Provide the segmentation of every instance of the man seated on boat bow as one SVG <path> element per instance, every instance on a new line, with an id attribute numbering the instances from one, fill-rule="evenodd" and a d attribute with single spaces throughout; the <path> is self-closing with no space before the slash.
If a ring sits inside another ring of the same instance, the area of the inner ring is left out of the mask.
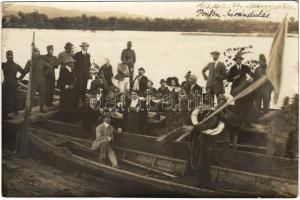
<path id="1" fill-rule="evenodd" d="M 113 126 L 111 124 L 110 126 L 111 120 L 111 116 L 108 112 L 104 112 L 106 113 L 103 113 L 103 121 L 96 129 L 96 138 L 92 145 L 91 150 L 98 150 L 99 148 L 99 158 L 102 162 L 108 157 L 109 160 L 114 168 L 119 168 L 118 163 L 115 152 L 114 153 L 113 147 L 114 133 L 116 132 Z"/>

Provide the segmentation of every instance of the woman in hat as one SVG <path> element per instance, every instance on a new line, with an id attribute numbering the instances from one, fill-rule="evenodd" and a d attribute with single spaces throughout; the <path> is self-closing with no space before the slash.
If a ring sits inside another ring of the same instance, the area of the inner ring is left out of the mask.
<path id="1" fill-rule="evenodd" d="M 98 70 L 100 71 L 98 72 L 103 74 L 103 78 L 104 90 L 109 90 L 113 85 L 112 80 L 113 76 L 112 67 L 108 58 L 105 58 L 105 64 L 101 66 L 100 70 Z"/>
<path id="2" fill-rule="evenodd" d="M 173 97 L 174 103 L 175 106 L 178 102 L 179 100 L 179 93 L 181 92 L 181 88 L 179 84 L 178 79 L 177 77 L 172 77 L 167 80 L 169 88 L 170 94 Z"/>
<path id="3" fill-rule="evenodd" d="M 64 65 L 60 70 L 59 78 L 57 82 L 57 86 L 60 90 L 60 97 L 59 112 L 61 117 L 63 121 L 71 122 L 75 120 L 76 118 L 76 114 L 78 110 L 78 96 L 76 90 L 76 81 L 77 81 L 74 70 L 74 61 L 72 58 L 68 58 L 64 61 Z"/>
<path id="4" fill-rule="evenodd" d="M 166 80 L 165 79 L 161 79 L 160 82 L 161 87 L 157 89 L 158 95 L 159 97 L 163 97 L 165 95 L 169 94 L 170 92 L 167 86 Z"/>

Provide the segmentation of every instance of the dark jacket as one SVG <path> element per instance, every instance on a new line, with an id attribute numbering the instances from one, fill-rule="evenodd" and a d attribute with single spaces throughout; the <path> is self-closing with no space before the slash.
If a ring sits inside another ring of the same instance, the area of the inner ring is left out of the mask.
<path id="1" fill-rule="evenodd" d="M 70 72 L 66 67 L 62 67 L 60 70 L 59 78 L 57 82 L 57 86 L 61 91 L 65 91 L 66 89 L 66 85 L 71 86 L 73 87 L 68 89 L 69 90 L 74 90 L 76 86 L 76 79 L 74 71 L 72 71 Z"/>
<path id="2" fill-rule="evenodd" d="M 196 83 L 194 87 L 192 89 L 191 87 L 193 86 L 189 86 L 189 91 L 188 92 L 195 95 L 197 94 L 200 95 L 202 94 L 202 87 L 200 86 Z"/>
<path id="3" fill-rule="evenodd" d="M 45 62 L 46 62 L 53 67 L 47 69 L 46 71 L 45 69 L 45 77 L 48 78 L 52 78 L 54 77 L 55 79 L 55 73 L 54 69 L 57 69 L 58 67 L 58 60 L 56 56 L 50 55 L 45 55 L 41 58 L 43 58 Z"/>
<path id="4" fill-rule="evenodd" d="M 147 90 L 147 86 L 148 78 L 146 76 L 142 76 L 139 80 L 139 87 L 138 91 L 137 91 L 139 95 L 144 95 L 146 90 Z M 140 77 L 137 76 L 134 80 L 133 82 L 135 82 L 136 79 Z"/>
<path id="5" fill-rule="evenodd" d="M 86 55 L 83 55 L 82 51 L 78 52 L 73 56 L 73 58 L 75 61 L 75 73 L 77 77 L 79 82 L 88 80 L 90 75 L 91 62 L 90 61 L 90 54 L 86 53 Z"/>
<path id="6" fill-rule="evenodd" d="M 232 82 L 231 90 L 232 90 L 238 86 L 242 81 L 246 79 L 246 75 L 248 74 L 249 75 L 253 78 L 254 77 L 254 73 L 252 72 L 250 67 L 246 65 L 242 64 L 241 63 L 241 67 L 240 71 L 237 67 L 237 65 L 232 66 L 229 71 L 228 74 L 228 78 L 227 78 L 229 82 Z M 240 77 L 237 77 L 238 76 Z"/>
<path id="7" fill-rule="evenodd" d="M 13 62 L 10 62 L 2 63 L 2 67 L 4 78 L 4 84 L 7 85 L 12 85 L 17 86 L 17 76 L 16 78 L 17 72 L 24 74 L 24 71 L 19 65 L 12 61 Z M 22 76 L 23 75 L 19 76 L 22 77 Z"/>
<path id="8" fill-rule="evenodd" d="M 121 58 L 122 62 L 128 65 L 129 68 L 132 68 L 134 65 L 136 61 L 136 55 L 134 50 L 132 49 L 125 49 L 122 51 Z"/>

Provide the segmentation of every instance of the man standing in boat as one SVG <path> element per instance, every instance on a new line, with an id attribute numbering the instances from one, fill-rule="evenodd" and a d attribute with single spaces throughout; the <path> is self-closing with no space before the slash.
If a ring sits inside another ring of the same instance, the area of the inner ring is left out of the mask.
<path id="1" fill-rule="evenodd" d="M 138 75 L 135 77 L 132 90 L 137 92 L 139 96 L 140 96 L 144 95 L 147 89 L 147 86 L 148 80 L 147 76 L 143 75 L 145 74 L 145 69 L 142 67 L 141 66 L 138 70 Z"/>
<path id="2" fill-rule="evenodd" d="M 202 73 L 205 81 L 207 81 L 206 84 L 206 93 L 212 95 L 212 97 L 215 95 L 217 99 L 218 103 L 221 95 L 225 93 L 225 91 L 223 81 L 224 80 L 227 78 L 227 74 L 225 65 L 220 61 L 219 60 L 220 52 L 216 51 L 212 51 L 211 54 L 213 58 L 213 61 L 209 63 L 208 64 L 208 65 L 203 68 Z M 209 71 L 209 75 L 207 77 L 206 73 L 207 69 Z"/>
<path id="3" fill-rule="evenodd" d="M 3 119 L 6 120 L 12 119 L 12 118 L 8 116 L 9 109 L 7 108 L 12 107 L 12 110 L 16 116 L 18 114 L 17 105 L 18 107 L 17 100 L 17 87 L 18 89 L 17 76 L 16 78 L 17 72 L 22 73 L 23 75 L 24 71 L 18 64 L 14 62 L 13 57 L 13 52 L 10 50 L 6 52 L 7 63 L 2 63 L 2 68 L 4 77 L 3 88 L 3 96 L 5 96 L 5 98 L 3 98 Z"/>
<path id="4" fill-rule="evenodd" d="M 92 150 L 98 150 L 99 148 L 99 158 L 101 162 L 106 162 L 104 161 L 107 157 L 108 158 L 114 168 L 119 168 L 117 158 L 113 148 L 114 133 L 117 133 L 112 125 L 110 125 L 111 121 L 111 117 L 109 113 L 104 113 L 103 116 L 103 121 L 96 129 L 96 138 L 92 145 Z"/>
<path id="5" fill-rule="evenodd" d="M 261 111 L 261 109 L 263 113 L 265 113 L 269 110 L 271 98 L 271 94 L 273 90 L 273 88 L 272 83 L 268 80 L 267 82 L 258 89 L 256 90 L 255 95 L 255 104 L 258 110 Z M 266 74 L 267 65 L 266 62 L 266 58 L 264 54 L 260 54 L 259 57 L 259 66 L 255 69 L 254 76 L 254 81 L 256 81 Z M 261 104 L 263 104 L 263 108 L 262 109 Z"/>
<path id="6" fill-rule="evenodd" d="M 228 81 L 232 83 L 230 95 L 235 96 L 245 89 L 246 87 L 250 85 L 253 80 L 254 74 L 249 66 L 242 64 L 242 60 L 244 59 L 240 53 L 236 54 L 233 60 L 237 63 L 231 67 L 228 73 Z M 235 113 L 241 124 L 241 126 L 249 125 L 251 118 L 251 116 L 254 114 L 250 112 L 254 110 L 255 110 L 254 103 L 254 95 L 251 93 L 235 101 Z"/>
<path id="7" fill-rule="evenodd" d="M 45 71 L 45 91 L 46 95 L 45 99 L 46 109 L 49 110 L 53 110 L 54 108 L 53 103 L 53 99 L 55 88 L 55 69 L 59 68 L 58 67 L 58 60 L 56 56 L 53 56 L 53 53 L 54 49 L 53 45 L 48 45 L 47 48 L 47 55 L 43 56 L 43 58 L 48 64 L 52 65 L 52 68 L 49 68 L 49 71 Z"/>
<path id="8" fill-rule="evenodd" d="M 91 69 L 90 55 L 87 51 L 89 46 L 90 45 L 85 42 L 83 42 L 80 46 L 82 50 L 79 52 L 75 53 L 75 54 L 73 57 L 75 61 L 75 72 L 78 82 L 78 88 L 79 96 L 81 103 L 85 103 L 86 97 L 86 92 L 88 79 L 90 78 L 90 67 Z"/>
<path id="9" fill-rule="evenodd" d="M 136 62 L 136 56 L 135 52 L 132 48 L 132 43 L 133 42 L 129 41 L 127 43 L 127 48 L 122 51 L 121 56 L 122 63 L 126 64 L 128 66 L 130 75 L 130 88 L 134 87 L 133 86 L 134 67 L 134 66 Z"/>

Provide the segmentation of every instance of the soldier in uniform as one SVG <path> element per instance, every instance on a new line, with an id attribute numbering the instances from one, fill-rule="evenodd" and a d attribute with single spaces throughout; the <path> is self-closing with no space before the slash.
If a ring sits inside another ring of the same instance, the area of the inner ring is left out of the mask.
<path id="1" fill-rule="evenodd" d="M 45 102 L 47 110 L 52 110 L 54 109 L 53 104 L 53 99 L 55 88 L 55 69 L 59 68 L 58 67 L 58 60 L 56 56 L 53 56 L 53 52 L 54 50 L 53 45 L 49 45 L 48 47 L 47 45 L 47 55 L 43 56 L 43 58 L 48 64 L 52 66 L 48 71 L 45 71 Z"/>
<path id="2" fill-rule="evenodd" d="M 133 42 L 129 41 L 127 43 L 127 48 L 122 51 L 121 58 L 122 62 L 128 66 L 130 75 L 130 88 L 134 87 L 133 86 L 133 80 L 134 70 L 134 66 L 136 62 L 136 56 L 135 52 L 132 48 L 132 43 Z"/>
<path id="3" fill-rule="evenodd" d="M 24 71 L 18 64 L 14 62 L 13 57 L 13 52 L 10 50 L 6 52 L 7 63 L 2 63 L 2 68 L 4 77 L 3 88 L 3 93 L 5 98 L 3 98 L 3 118 L 4 120 L 8 119 L 12 119 L 12 118 L 8 116 L 9 109 L 7 108 L 12 107 L 13 112 L 17 115 L 18 114 L 17 105 L 17 89 L 18 85 L 17 80 L 17 72 L 21 73 L 23 75 Z"/>

